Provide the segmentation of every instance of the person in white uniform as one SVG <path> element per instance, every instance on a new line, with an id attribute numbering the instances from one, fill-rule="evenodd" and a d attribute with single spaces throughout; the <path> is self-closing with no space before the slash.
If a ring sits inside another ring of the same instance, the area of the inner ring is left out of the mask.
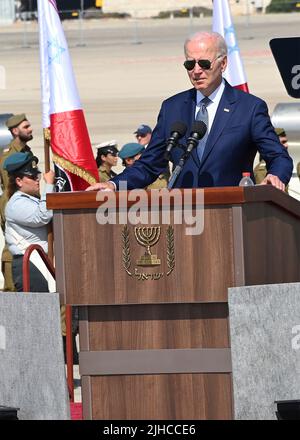
<path id="1" fill-rule="evenodd" d="M 13 278 L 17 291 L 23 291 L 23 276 L 22 272 L 23 260 L 23 256 L 27 247 L 32 244 L 39 244 L 47 254 L 48 250 L 47 233 L 47 226 L 52 220 L 53 215 L 52 210 L 48 210 L 46 206 L 46 193 L 50 193 L 54 191 L 54 172 L 51 170 L 44 174 L 45 185 L 43 194 L 40 197 L 40 185 L 41 173 L 37 166 L 38 162 L 38 158 L 27 153 L 15 153 L 7 158 L 4 163 L 4 168 L 7 172 L 9 176 L 9 181 L 7 190 L 9 200 L 6 206 L 5 213 L 6 218 L 5 239 L 9 249 L 13 257 L 12 269 L 13 273 Z M 44 267 L 30 261 L 30 292 L 45 292 L 49 291 L 48 282 L 42 273 Z"/>

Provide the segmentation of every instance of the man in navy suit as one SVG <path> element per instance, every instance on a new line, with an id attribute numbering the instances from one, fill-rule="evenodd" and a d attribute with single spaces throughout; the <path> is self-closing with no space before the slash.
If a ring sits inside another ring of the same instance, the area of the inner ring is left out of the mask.
<path id="1" fill-rule="evenodd" d="M 175 186 L 180 188 L 237 186 L 244 172 L 250 171 L 253 179 L 253 163 L 257 150 L 266 163 L 268 172 L 262 184 L 270 184 L 283 191 L 291 176 L 293 165 L 287 150 L 281 145 L 271 123 L 266 103 L 262 100 L 232 87 L 221 77 L 227 66 L 227 48 L 224 38 L 217 33 L 202 32 L 194 35 L 185 41 L 185 54 L 186 60 L 184 64 L 193 88 L 170 97 L 163 102 L 150 143 L 138 161 L 109 182 L 94 185 L 88 189 L 118 189 L 120 181 L 126 181 L 128 189 L 143 188 L 149 185 L 166 169 L 167 163 L 165 156 L 166 142 L 170 135 L 170 131 L 174 122 L 181 121 L 187 125 L 187 134 L 180 142 L 185 145 L 193 124 L 205 102 L 205 110 L 207 126 L 207 132 L 202 152 L 199 147 L 194 148 L 186 162 Z M 175 146 L 171 152 L 171 160 L 176 167 L 183 153 L 182 148 Z M 202 102 L 203 98 L 209 98 Z"/>

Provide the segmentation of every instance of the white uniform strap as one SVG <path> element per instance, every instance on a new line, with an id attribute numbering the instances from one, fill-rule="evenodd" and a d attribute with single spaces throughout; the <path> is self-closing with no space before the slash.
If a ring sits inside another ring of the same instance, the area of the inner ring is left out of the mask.
<path id="1" fill-rule="evenodd" d="M 30 256 L 30 260 L 41 273 L 47 281 L 48 283 L 49 292 L 56 292 L 56 284 L 55 280 L 37 251 L 35 249 Z M 20 251 L 24 255 L 25 251 L 31 244 L 19 234 L 15 230 L 9 226 L 6 226 L 6 232 L 10 235 L 13 240 L 15 245 Z"/>

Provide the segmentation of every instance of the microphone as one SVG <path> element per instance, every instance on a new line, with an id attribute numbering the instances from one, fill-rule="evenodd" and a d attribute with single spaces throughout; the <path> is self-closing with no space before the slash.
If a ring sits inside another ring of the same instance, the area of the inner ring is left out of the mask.
<path id="1" fill-rule="evenodd" d="M 178 142 L 178 140 L 184 136 L 187 130 L 187 129 L 186 125 L 182 122 L 178 121 L 174 123 L 173 123 L 171 127 L 171 130 L 169 139 L 168 139 L 166 144 L 165 159 L 169 159 L 171 149 L 176 146 Z"/>
<path id="2" fill-rule="evenodd" d="M 207 128 L 206 124 L 202 121 L 195 121 L 192 126 L 192 128 L 190 136 L 187 141 L 187 145 L 186 154 L 190 154 L 193 149 L 198 145 L 199 140 L 201 140 L 204 136 L 206 134 Z"/>

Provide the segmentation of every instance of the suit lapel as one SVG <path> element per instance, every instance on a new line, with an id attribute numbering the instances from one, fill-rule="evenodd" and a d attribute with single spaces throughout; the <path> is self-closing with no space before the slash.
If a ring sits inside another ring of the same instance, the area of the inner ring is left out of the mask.
<path id="1" fill-rule="evenodd" d="M 186 136 L 184 137 L 182 141 L 185 145 L 187 144 L 187 140 L 190 135 L 191 129 L 192 126 L 195 121 L 196 101 L 196 91 L 195 89 L 191 89 L 190 88 L 189 93 L 184 102 L 182 108 L 182 121 L 186 124 L 187 128 Z M 197 150 L 195 147 L 192 151 L 191 156 L 195 162 L 197 167 L 201 166 L 200 165 L 200 162 L 198 157 Z"/>
<path id="2" fill-rule="evenodd" d="M 218 140 L 231 117 L 232 112 L 234 108 L 234 104 L 237 98 L 236 99 L 235 89 L 233 88 L 226 82 L 225 88 L 217 110 L 206 144 L 202 159 L 200 166 L 202 167 L 208 156 Z"/>

